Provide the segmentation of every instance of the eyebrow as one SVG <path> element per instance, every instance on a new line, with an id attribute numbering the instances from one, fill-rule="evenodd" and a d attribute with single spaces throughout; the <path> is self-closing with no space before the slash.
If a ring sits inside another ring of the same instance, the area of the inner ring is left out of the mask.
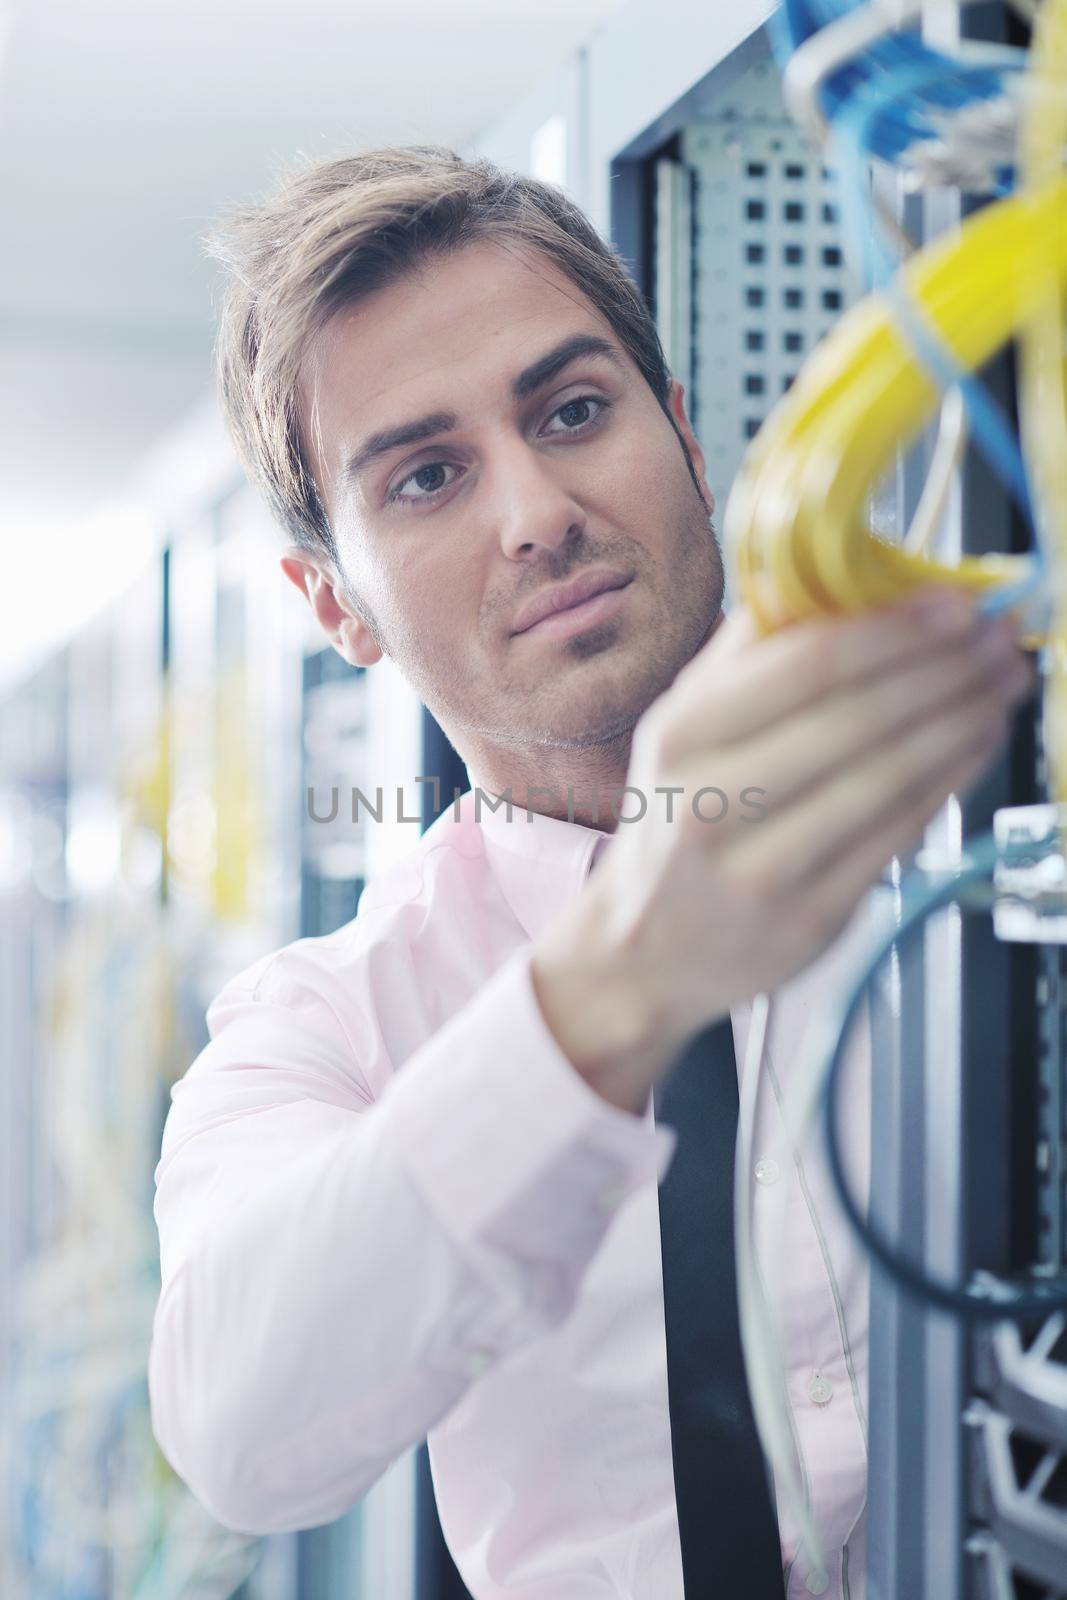
<path id="1" fill-rule="evenodd" d="M 376 432 L 366 438 L 348 460 L 340 475 L 341 483 L 353 482 L 375 461 L 397 449 L 417 444 L 431 437 L 454 430 L 461 425 L 456 412 L 439 411 L 410 422 Z M 577 334 L 567 338 L 518 374 L 512 382 L 511 393 L 515 399 L 524 399 L 548 383 L 570 364 L 582 358 L 599 357 L 609 361 L 625 372 L 625 363 L 614 345 L 598 335 Z"/>

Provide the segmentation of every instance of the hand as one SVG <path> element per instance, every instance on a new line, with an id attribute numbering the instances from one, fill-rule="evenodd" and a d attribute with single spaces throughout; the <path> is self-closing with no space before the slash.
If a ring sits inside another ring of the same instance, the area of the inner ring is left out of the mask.
<path id="1" fill-rule="evenodd" d="M 602 1015 L 610 1044 L 594 1050 L 593 1015 L 571 1030 L 572 1059 L 611 1097 L 635 1110 L 691 1033 L 758 992 L 775 988 L 811 963 L 845 926 L 860 900 L 892 858 L 911 849 L 950 794 L 967 792 L 990 765 L 1003 744 L 1013 709 L 1034 687 L 1034 668 L 1015 643 L 1009 620 L 981 621 L 973 599 L 961 591 L 943 590 L 859 617 L 819 619 L 762 638 L 748 613 L 733 613 L 644 714 L 634 730 L 627 781 L 647 799 L 641 820 L 621 824 L 566 927 L 558 924 L 536 971 L 551 983 L 569 947 L 574 985 L 581 974 L 610 995 L 615 1031 Z M 729 807 L 720 821 L 702 820 L 690 803 L 698 790 L 712 784 L 724 793 Z M 567 1023 L 549 994 L 546 1015 L 567 1049 Z M 764 816 L 740 804 L 742 791 L 763 790 Z M 680 788 L 670 822 L 661 788 Z"/>

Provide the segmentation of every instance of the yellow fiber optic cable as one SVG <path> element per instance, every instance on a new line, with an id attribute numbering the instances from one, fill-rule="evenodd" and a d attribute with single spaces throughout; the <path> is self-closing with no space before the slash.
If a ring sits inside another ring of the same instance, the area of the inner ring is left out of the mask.
<path id="1" fill-rule="evenodd" d="M 965 370 L 973 372 L 1015 337 L 1022 355 L 1023 437 L 1043 549 L 1052 555 L 1054 600 L 1067 593 L 1067 381 L 1064 364 L 1064 296 L 1067 291 L 1067 186 L 1061 164 L 1067 129 L 1067 0 L 1046 0 L 1035 28 L 1022 130 L 1019 191 L 975 215 L 907 260 L 889 291 L 871 295 L 846 314 L 808 360 L 749 448 L 729 497 L 724 524 L 742 594 L 765 632 L 810 615 L 863 610 L 898 599 L 923 583 L 946 583 L 978 590 L 1018 583 L 1034 570 L 1029 556 L 989 555 L 947 565 L 879 538 L 868 526 L 865 509 L 871 489 L 901 447 L 913 442 L 940 400 L 940 388 L 917 353 L 911 320 Z M 1048 638 L 1050 666 L 1063 663 L 1049 685 L 1054 726 L 1064 729 L 1056 792 L 1067 799 L 1067 617 L 1059 613 Z M 1022 641 L 1033 648 L 1046 640 L 1032 633 Z"/>
<path id="2" fill-rule="evenodd" d="M 805 364 L 792 388 L 767 419 L 743 462 L 727 508 L 724 533 L 735 549 L 742 592 L 765 631 L 819 612 L 853 612 L 900 598 L 922 583 L 954 583 L 977 590 L 1021 579 L 1030 567 L 1028 556 L 968 557 L 952 567 L 889 544 L 872 533 L 865 518 L 866 497 L 900 445 L 912 442 L 939 402 L 941 391 L 917 358 L 889 294 L 869 295 L 845 315 Z M 992 205 L 912 257 L 899 274 L 901 291 L 959 365 L 972 372 L 1031 322 L 1047 301 L 1050 281 L 1061 295 L 1067 276 L 1067 183 L 1060 176 Z"/>

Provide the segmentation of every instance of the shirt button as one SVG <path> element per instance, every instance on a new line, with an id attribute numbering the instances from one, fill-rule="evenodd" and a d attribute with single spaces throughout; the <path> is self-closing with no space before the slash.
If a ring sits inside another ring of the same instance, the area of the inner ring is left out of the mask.
<path id="1" fill-rule="evenodd" d="M 833 1387 L 830 1381 L 821 1375 L 816 1375 L 808 1385 L 808 1393 L 811 1400 L 817 1405 L 824 1406 L 829 1403 L 833 1395 Z M 824 1590 L 812 1590 L 811 1593 L 822 1593 Z"/>
<path id="2" fill-rule="evenodd" d="M 490 1364 L 493 1358 L 489 1351 L 482 1349 L 476 1349 L 467 1353 L 465 1365 L 469 1374 L 475 1376 L 481 1374 Z"/>
<path id="3" fill-rule="evenodd" d="M 628 1192 L 627 1188 L 621 1184 L 610 1184 L 600 1190 L 596 1198 L 597 1205 L 604 1211 L 610 1211 L 616 1209 L 627 1196 Z"/>
<path id="4" fill-rule="evenodd" d="M 829 1587 L 829 1579 L 826 1572 L 816 1568 L 809 1572 L 805 1578 L 805 1585 L 809 1594 L 819 1596 L 825 1594 Z"/>
<path id="5" fill-rule="evenodd" d="M 760 1184 L 771 1185 L 778 1181 L 780 1174 L 780 1168 L 778 1162 L 772 1158 L 766 1158 L 757 1162 L 754 1169 L 755 1177 Z"/>

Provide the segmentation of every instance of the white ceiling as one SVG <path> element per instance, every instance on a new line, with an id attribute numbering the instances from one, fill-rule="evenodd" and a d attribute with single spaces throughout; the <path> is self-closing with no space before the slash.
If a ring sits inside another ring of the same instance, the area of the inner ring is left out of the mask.
<path id="1" fill-rule="evenodd" d="M 120 491 L 140 459 L 208 391 L 216 268 L 203 257 L 200 237 L 223 207 L 267 192 L 278 172 L 296 156 L 325 157 L 380 143 L 433 142 L 461 146 L 499 117 L 588 37 L 619 0 L 362 0 L 309 0 L 302 6 L 259 0 L 0 0 L 0 128 L 0 509 L 6 550 L 26 548 Z"/>

